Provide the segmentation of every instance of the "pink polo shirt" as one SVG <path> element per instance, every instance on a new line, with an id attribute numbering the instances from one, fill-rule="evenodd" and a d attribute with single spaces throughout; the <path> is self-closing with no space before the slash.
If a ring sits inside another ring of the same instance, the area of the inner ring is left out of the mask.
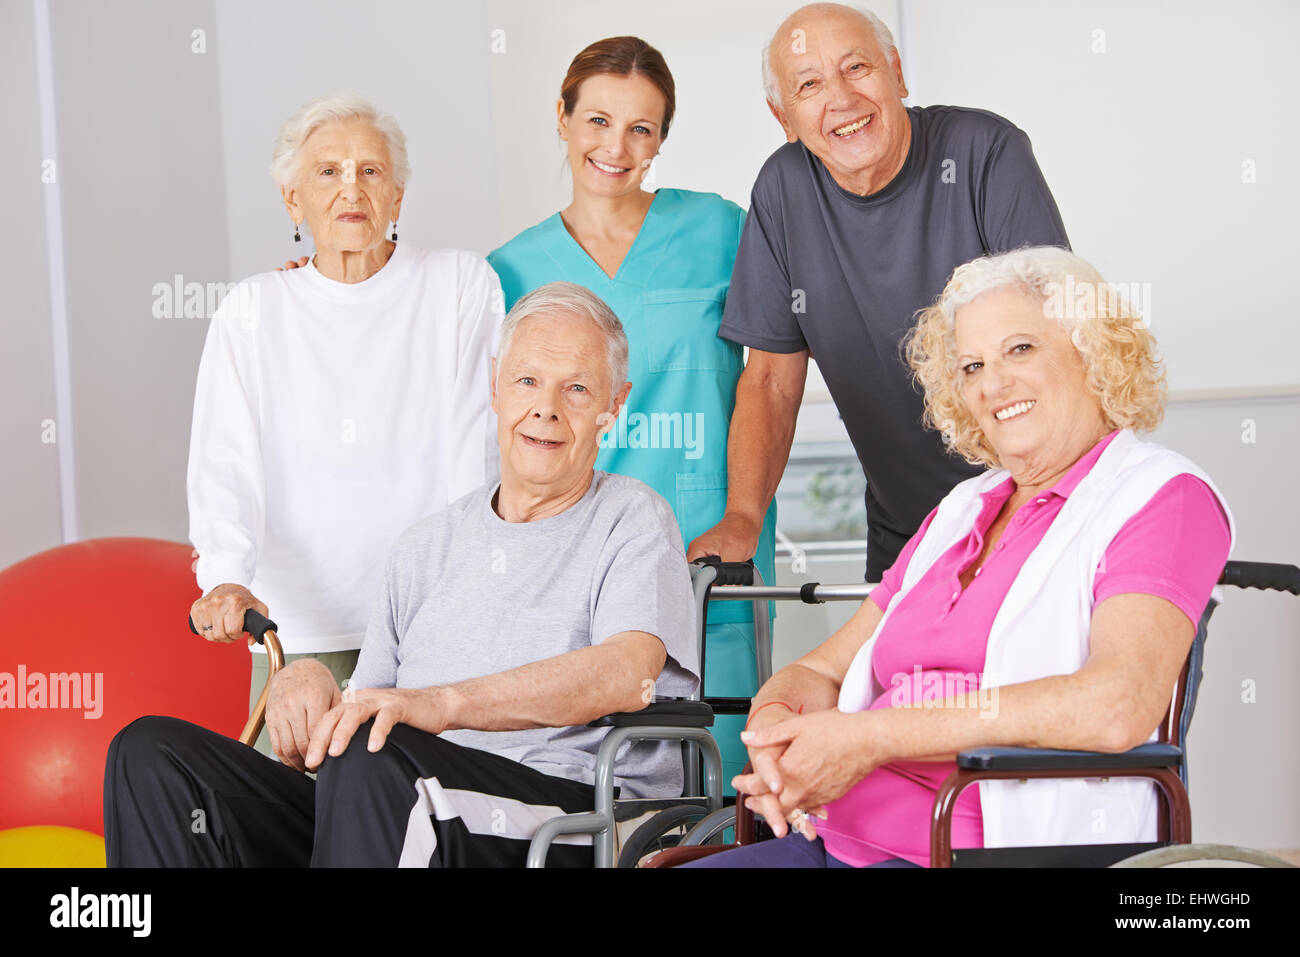
<path id="1" fill-rule="evenodd" d="M 869 707 L 873 709 L 941 698 L 978 688 L 992 623 L 1015 577 L 1081 479 L 1088 473 L 1117 432 L 1112 432 L 1082 457 L 1054 487 L 1022 505 L 1008 525 L 990 557 L 965 590 L 958 577 L 977 560 L 984 547 L 985 536 L 1016 486 L 1011 478 L 981 495 L 984 504 L 970 535 L 943 554 L 910 591 L 886 623 L 873 651 L 873 674 L 884 691 Z M 1228 523 L 1215 495 L 1203 481 L 1185 473 L 1171 480 L 1123 526 L 1106 551 L 1094 580 L 1094 605 L 1118 593 L 1144 593 L 1164 598 L 1178 606 L 1196 625 L 1226 561 L 1230 543 Z M 828 819 L 815 825 L 831 856 L 860 867 L 897 856 L 927 867 L 930 855 L 929 821 L 937 789 L 955 768 L 954 762 L 896 761 L 878 768 L 827 808 Z M 983 832 L 978 787 L 970 787 L 958 798 L 953 815 L 953 847 L 983 847 Z M 871 599 L 886 610 L 900 587 L 909 561 L 935 515 L 933 510 L 873 591 Z"/>

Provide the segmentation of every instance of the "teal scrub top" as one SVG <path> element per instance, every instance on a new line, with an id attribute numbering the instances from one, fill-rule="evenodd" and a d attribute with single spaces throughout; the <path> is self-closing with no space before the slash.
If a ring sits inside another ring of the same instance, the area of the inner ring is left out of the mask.
<path id="1" fill-rule="evenodd" d="M 727 499 L 727 444 L 737 381 L 742 369 L 742 346 L 717 336 L 745 214 L 740 207 L 716 194 L 661 188 L 655 194 L 638 235 L 614 277 L 610 279 L 570 234 L 558 213 L 524 231 L 487 257 L 501 281 L 507 310 L 529 291 L 552 281 L 581 284 L 602 298 L 622 321 L 629 343 L 629 398 L 615 426 L 602 439 L 595 468 L 641 479 L 667 500 L 674 510 L 685 546 L 722 519 Z M 755 562 L 766 583 L 774 582 L 775 501 L 764 519 Z M 709 604 L 709 623 L 753 621 L 751 603 L 730 601 Z"/>

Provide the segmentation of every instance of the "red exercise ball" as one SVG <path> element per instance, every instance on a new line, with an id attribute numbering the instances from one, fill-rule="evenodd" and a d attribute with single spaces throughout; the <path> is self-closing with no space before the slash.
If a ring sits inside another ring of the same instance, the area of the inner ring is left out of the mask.
<path id="1" fill-rule="evenodd" d="M 187 623 L 190 606 L 199 597 L 190 545 L 147 538 L 107 538 L 65 545 L 34 555 L 0 572 L 0 763 L 4 780 L 0 792 L 0 830 L 37 825 L 60 825 L 103 834 L 103 780 L 108 745 L 119 730 L 140 716 L 153 714 L 178 716 L 233 737 L 238 735 L 246 719 L 251 663 L 245 643 L 215 644 L 191 634 Z"/>

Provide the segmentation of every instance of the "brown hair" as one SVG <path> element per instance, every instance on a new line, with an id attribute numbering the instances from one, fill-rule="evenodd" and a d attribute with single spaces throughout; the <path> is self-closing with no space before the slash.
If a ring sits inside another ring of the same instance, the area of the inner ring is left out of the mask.
<path id="1" fill-rule="evenodd" d="M 599 75 L 643 76 L 655 85 L 665 98 L 665 110 L 660 139 L 666 138 L 675 108 L 675 86 L 673 78 L 661 53 L 643 40 L 636 37 L 625 36 L 604 39 L 591 44 L 579 53 L 571 63 L 561 88 L 561 95 L 566 115 L 572 116 L 582 83 L 591 77 Z"/>

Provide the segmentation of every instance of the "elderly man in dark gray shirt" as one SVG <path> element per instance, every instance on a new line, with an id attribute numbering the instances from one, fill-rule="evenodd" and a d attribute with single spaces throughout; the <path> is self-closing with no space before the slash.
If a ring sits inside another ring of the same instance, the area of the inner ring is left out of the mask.
<path id="1" fill-rule="evenodd" d="M 119 733 L 110 748 L 106 777 L 105 830 L 109 865 L 473 866 L 522 864 L 535 829 L 552 816 L 593 808 L 595 759 L 606 729 L 586 725 L 609 712 L 640 710 L 658 696 L 687 697 L 697 686 L 698 651 L 689 571 L 672 509 L 656 492 L 635 479 L 593 470 L 600 435 L 615 419 L 629 392 L 627 342 L 619 321 L 597 296 L 571 283 L 552 283 L 520 299 L 506 320 L 492 378 L 502 478 L 414 525 L 393 546 L 356 669 L 345 692 L 314 659 L 296 660 L 273 678 L 266 719 L 280 764 L 237 742 L 175 718 L 143 718 Z M 681 754 L 676 743 L 642 741 L 625 744 L 614 771 L 623 797 L 666 797 L 681 793 Z M 551 848 L 551 863 L 591 864 L 590 841 L 569 837 Z M 202 833 L 192 830 L 195 808 L 205 811 Z M 301 772 L 320 768 L 316 782 Z"/>
<path id="2" fill-rule="evenodd" d="M 797 11 L 779 27 L 763 60 L 768 105 L 789 140 L 764 165 L 754 186 L 719 334 L 751 348 L 739 383 L 729 439 L 729 498 L 723 521 L 690 544 L 689 558 L 715 553 L 730 561 L 749 558 L 756 545 L 761 522 L 787 464 L 810 354 L 815 357 L 867 477 L 867 581 L 878 581 L 929 512 L 955 484 L 979 471 L 944 449 L 938 434 L 921 428 L 922 403 L 898 350 L 916 312 L 930 304 L 956 266 L 979 256 L 1027 245 L 1069 245 L 1058 211 L 1023 131 L 992 113 L 954 107 L 906 107 L 902 66 L 888 28 L 871 13 L 838 4 L 813 4 Z"/>

